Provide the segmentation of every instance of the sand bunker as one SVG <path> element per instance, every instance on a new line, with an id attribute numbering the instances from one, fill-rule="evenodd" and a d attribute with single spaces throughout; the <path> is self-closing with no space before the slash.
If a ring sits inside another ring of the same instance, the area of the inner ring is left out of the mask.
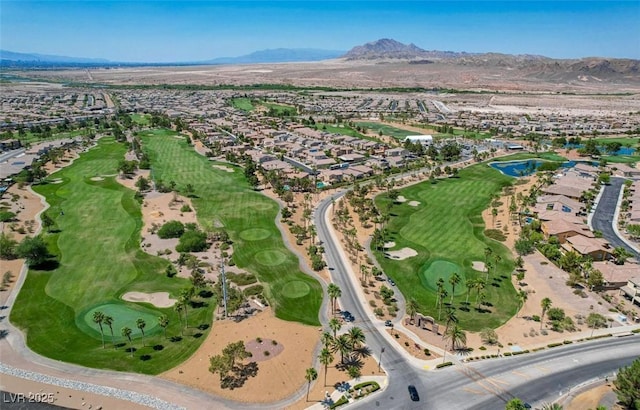
<path id="1" fill-rule="evenodd" d="M 416 207 L 421 204 L 420 203 L 419 201 L 410 201 L 408 204 L 409 206 Z"/>
<path id="2" fill-rule="evenodd" d="M 90 178 L 92 181 L 103 181 L 104 179 L 103 177 L 98 176 Z"/>
<path id="3" fill-rule="evenodd" d="M 396 243 L 392 241 L 384 243 L 383 247 L 389 249 L 387 248 L 391 248 L 395 247 Z"/>
<path id="4" fill-rule="evenodd" d="M 473 261 L 472 264 L 472 268 L 477 271 L 484 272 L 486 267 L 484 262 L 478 261 Z"/>
<path id="5" fill-rule="evenodd" d="M 173 306 L 176 302 L 176 300 L 169 297 L 169 293 L 167 292 L 146 293 L 140 292 L 126 292 L 122 297 L 123 300 L 131 302 L 140 302 L 149 303 L 157 307 L 161 308 L 165 308 Z"/>
<path id="6" fill-rule="evenodd" d="M 218 169 L 231 173 L 235 171 L 231 168 L 226 166 L 220 165 L 212 165 L 213 169 L 214 168 Z"/>
<path id="7" fill-rule="evenodd" d="M 406 202 L 407 200 L 404 196 L 400 195 L 401 196 L 398 196 L 395 202 L 402 203 Z"/>
<path id="8" fill-rule="evenodd" d="M 418 255 L 418 254 L 415 250 L 411 248 L 406 247 L 396 251 L 389 251 L 384 254 L 389 258 L 398 260 L 402 260 Z"/>

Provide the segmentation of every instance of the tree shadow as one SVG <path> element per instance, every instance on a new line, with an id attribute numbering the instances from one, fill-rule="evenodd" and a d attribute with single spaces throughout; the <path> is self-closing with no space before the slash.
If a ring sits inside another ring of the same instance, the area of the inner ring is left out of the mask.
<path id="1" fill-rule="evenodd" d="M 116 348 L 120 348 L 126 345 L 126 343 L 122 342 L 114 344 L 115 349 Z"/>
<path id="2" fill-rule="evenodd" d="M 200 324 L 197 328 L 200 330 L 206 330 L 211 326 L 208 324 Z"/>
<path id="3" fill-rule="evenodd" d="M 206 302 L 202 301 L 190 301 L 189 303 L 191 307 L 195 309 L 207 306 L 210 305 Z"/>
<path id="4" fill-rule="evenodd" d="M 199 296 L 203 298 L 210 298 L 215 294 L 211 291 L 209 290 L 202 290 L 199 292 Z"/>
<path id="5" fill-rule="evenodd" d="M 124 350 L 128 353 L 132 353 L 131 352 L 135 353 L 138 349 L 134 347 L 129 347 L 126 349 Z"/>
<path id="6" fill-rule="evenodd" d="M 203 333 L 198 332 L 194 334 L 191 336 L 194 338 L 199 338 L 203 336 Z"/>
<path id="7" fill-rule="evenodd" d="M 5 329 L 1 329 L 3 330 L 0 330 L 0 340 L 4 339 L 5 338 L 9 335 L 9 331 Z"/>
<path id="8" fill-rule="evenodd" d="M 227 389 L 233 390 L 233 389 L 242 387 L 249 377 L 256 377 L 258 370 L 258 366 L 256 362 L 251 362 L 247 364 L 239 364 L 233 367 L 231 373 L 224 376 L 221 380 L 221 387 Z"/>
<path id="9" fill-rule="evenodd" d="M 178 342 L 182 341 L 183 338 L 180 336 L 172 336 L 169 340 L 172 342 Z"/>
<path id="10" fill-rule="evenodd" d="M 160 351 L 164 349 L 164 346 L 159 344 L 154 346 L 153 345 L 153 350 L 158 351 Z"/>
<path id="11" fill-rule="evenodd" d="M 340 370 L 345 370 L 351 367 L 355 367 L 361 370 L 364 364 L 364 363 L 360 358 L 355 355 L 351 355 L 353 356 L 345 356 L 345 358 L 344 363 L 340 363 L 336 365 L 336 368 Z"/>
<path id="12" fill-rule="evenodd" d="M 140 356 L 140 360 L 145 361 L 147 361 L 151 359 L 153 357 L 150 355 L 147 354 Z"/>
<path id="13" fill-rule="evenodd" d="M 31 266 L 32 269 L 43 271 L 52 271 L 56 269 L 60 266 L 59 261 L 53 258 L 51 258 L 46 260 L 39 264 Z"/>

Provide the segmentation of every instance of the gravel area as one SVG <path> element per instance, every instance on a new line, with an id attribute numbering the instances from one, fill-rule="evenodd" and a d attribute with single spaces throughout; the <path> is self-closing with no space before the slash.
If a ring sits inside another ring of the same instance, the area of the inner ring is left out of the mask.
<path id="1" fill-rule="evenodd" d="M 155 409 L 166 410 L 164 409 L 175 410 L 185 409 L 184 408 L 148 395 L 125 390 L 118 389 L 106 386 L 102 386 L 83 382 L 64 379 L 36 373 L 11 367 L 0 363 L 0 373 L 33 381 L 75 390 L 87 392 L 128 401 Z"/>

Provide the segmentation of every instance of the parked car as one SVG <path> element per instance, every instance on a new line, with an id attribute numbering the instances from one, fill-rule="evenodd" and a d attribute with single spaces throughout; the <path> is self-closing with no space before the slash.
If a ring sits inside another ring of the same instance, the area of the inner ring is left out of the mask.
<path id="1" fill-rule="evenodd" d="M 396 284 L 394 280 L 390 278 L 388 278 L 388 282 L 391 286 L 395 286 Z"/>
<path id="2" fill-rule="evenodd" d="M 385 322 L 385 326 L 390 327 L 394 326 L 393 325 L 392 321 L 390 320 L 386 320 Z"/>
<path id="3" fill-rule="evenodd" d="M 420 400 L 419 397 L 416 387 L 413 385 L 409 385 L 408 388 L 409 394 L 412 401 L 418 401 Z"/>

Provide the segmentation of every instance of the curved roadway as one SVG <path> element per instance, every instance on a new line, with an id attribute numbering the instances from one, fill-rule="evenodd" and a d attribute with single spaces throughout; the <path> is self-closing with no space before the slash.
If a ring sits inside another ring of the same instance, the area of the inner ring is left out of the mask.
<path id="1" fill-rule="evenodd" d="M 640 259 L 640 254 L 622 239 L 614 227 L 616 210 L 620 193 L 624 186 L 625 178 L 613 177 L 610 182 L 610 184 L 604 185 L 604 189 L 593 216 L 592 221 L 593 229 L 602 232 L 604 238 L 614 247 L 622 247 L 632 254 L 635 259 Z"/>
<path id="2" fill-rule="evenodd" d="M 454 357 L 455 366 L 434 371 L 427 371 L 424 367 L 425 362 L 410 356 L 392 340 L 379 321 L 371 315 L 363 297 L 359 297 L 360 290 L 353 282 L 354 275 L 343 251 L 334 239 L 333 229 L 330 225 L 329 214 L 331 207 L 331 198 L 327 198 L 318 205 L 314 217 L 319 239 L 323 242 L 326 258 L 333 280 L 342 290 L 340 305 L 355 315 L 357 325 L 365 331 L 367 343 L 378 360 L 383 347 L 382 366 L 388 375 L 388 385 L 384 390 L 350 406 L 354 408 L 409 409 L 501 409 L 509 399 L 516 397 L 535 405 L 556 400 L 575 386 L 612 373 L 622 366 L 627 365 L 640 356 L 640 342 L 637 335 L 621 338 L 607 339 L 563 346 L 535 353 L 468 363 L 460 362 L 461 357 Z M 416 386 L 421 398 L 419 402 L 410 401 L 407 388 L 410 383 Z M 334 199 L 341 197 L 345 191 L 334 194 Z M 603 328 L 600 333 L 612 330 Z"/>

